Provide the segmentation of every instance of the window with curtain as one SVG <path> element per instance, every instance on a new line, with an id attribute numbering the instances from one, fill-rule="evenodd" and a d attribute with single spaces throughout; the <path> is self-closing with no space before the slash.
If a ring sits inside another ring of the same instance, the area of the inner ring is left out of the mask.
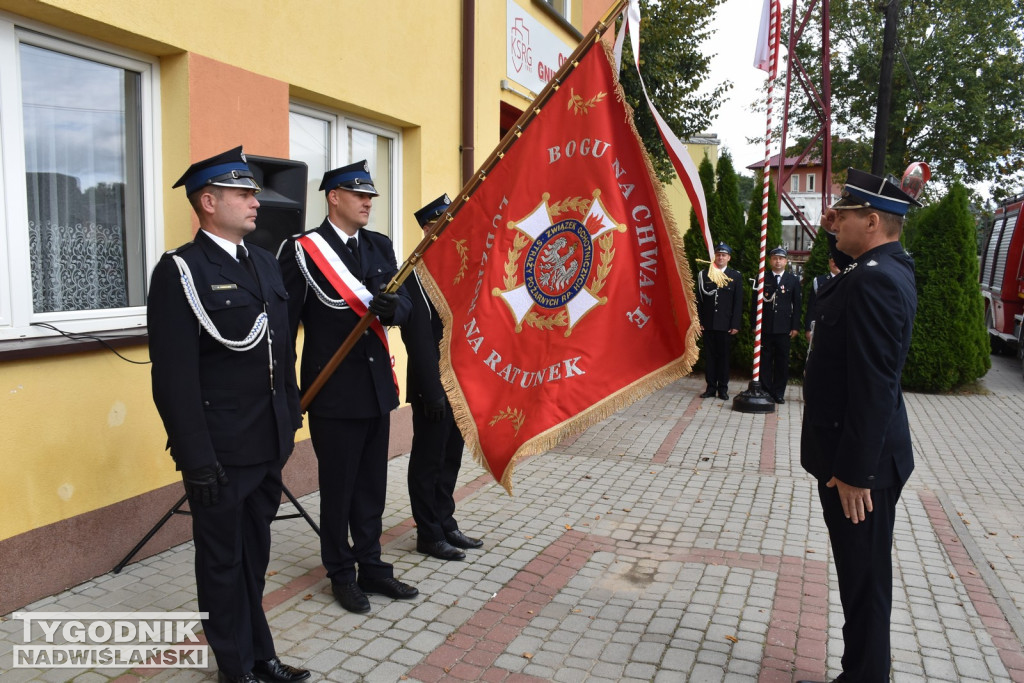
<path id="1" fill-rule="evenodd" d="M 153 172 L 151 120 L 153 107 L 146 94 L 152 92 L 153 64 L 0 22 L 0 83 L 5 84 L 0 97 L 0 132 L 7 169 L 20 169 L 18 176 L 6 175 L 2 184 L 3 200 L 10 205 L 2 230 L 12 287 L 0 293 L 0 338 L 50 334 L 37 325 L 44 323 L 72 331 L 100 330 L 144 325 L 149 254 L 155 247 L 153 206 L 146 206 L 146 185 Z"/>

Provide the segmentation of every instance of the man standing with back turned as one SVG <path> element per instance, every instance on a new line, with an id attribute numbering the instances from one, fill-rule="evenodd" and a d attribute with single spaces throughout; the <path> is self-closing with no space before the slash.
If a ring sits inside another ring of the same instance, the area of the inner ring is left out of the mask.
<path id="1" fill-rule="evenodd" d="M 270 529 L 282 496 L 282 468 L 293 449 L 295 432 L 301 425 L 285 288 L 274 256 L 242 239 L 255 229 L 259 190 L 240 147 L 191 165 L 174 187 L 183 185 L 201 226 L 193 241 L 164 254 L 153 272 L 148 303 L 148 326 L 154 401 L 165 426 L 172 457 L 181 472 L 192 518 L 199 609 L 209 615 L 203 622 L 205 636 L 216 657 L 220 681 L 293 683 L 309 678 L 309 672 L 288 666 L 278 660 L 262 603 L 271 540 Z"/>
<path id="2" fill-rule="evenodd" d="M 904 216 L 911 205 L 921 205 L 890 181 L 849 168 L 845 189 L 825 220 L 833 220 L 838 249 L 854 261 L 828 285 L 818 292 L 814 333 L 808 353 L 804 388 L 805 408 L 801 439 L 801 465 L 815 478 L 835 560 L 844 615 L 842 673 L 836 680 L 845 683 L 876 683 L 890 680 L 890 619 L 892 596 L 892 547 L 896 504 L 914 467 L 908 419 L 900 385 L 901 375 L 909 349 L 917 301 L 913 261 L 898 242 Z"/>
<path id="3" fill-rule="evenodd" d="M 305 332 L 301 366 L 301 386 L 306 390 L 368 310 L 375 318 L 308 407 L 311 438 L 317 459 L 321 501 L 321 554 L 336 599 L 345 610 L 360 613 L 371 610 L 365 593 L 379 593 L 395 599 L 409 599 L 419 594 L 417 589 L 395 579 L 392 565 L 381 558 L 382 519 L 386 494 L 390 414 L 400 403 L 385 326 L 405 324 L 412 305 L 403 288 L 394 294 L 382 291 L 398 270 L 391 239 L 368 228 L 373 197 L 378 196 L 365 160 L 326 172 L 319 188 L 327 194 L 328 214 L 320 227 L 283 243 L 279 257 L 288 293 L 292 336 L 296 334 L 301 320 Z"/>

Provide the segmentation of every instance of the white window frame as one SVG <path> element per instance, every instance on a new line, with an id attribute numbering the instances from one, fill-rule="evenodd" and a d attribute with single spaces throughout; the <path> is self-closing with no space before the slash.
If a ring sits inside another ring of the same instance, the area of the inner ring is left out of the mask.
<path id="1" fill-rule="evenodd" d="M 790 184 L 789 193 L 795 193 L 799 192 L 800 182 L 799 174 L 793 173 L 790 179 Z"/>
<path id="2" fill-rule="evenodd" d="M 812 172 L 807 174 L 806 179 L 806 184 L 807 192 L 814 192 L 816 184 L 816 173 Z"/>
<path id="3" fill-rule="evenodd" d="M 402 188 L 401 181 L 403 177 L 402 160 L 402 131 L 398 128 L 322 107 L 306 102 L 291 100 L 289 107 L 289 111 L 328 122 L 329 152 L 328 169 L 337 168 L 359 160 L 351 158 L 351 152 L 347 144 L 349 128 L 388 138 L 392 143 L 392 164 L 390 182 L 392 193 L 390 211 L 392 218 L 389 237 L 393 243 L 396 255 L 402 255 Z M 323 217 L 311 215 L 307 208 L 305 229 L 319 225 Z"/>
<path id="4" fill-rule="evenodd" d="M 160 78 L 158 61 L 151 57 L 0 12 L 0 169 L 0 187 L 4 208 L 0 215 L 0 267 L 0 340 L 52 337 L 59 333 L 34 324 L 47 323 L 69 333 L 87 333 L 146 326 L 146 304 L 113 309 L 37 313 L 33 312 L 29 236 L 27 227 L 28 217 L 25 171 L 26 167 L 18 45 L 25 43 L 111 66 L 140 73 L 140 133 L 143 261 L 147 288 L 150 273 L 163 249 L 162 200 L 162 192 L 159 185 L 161 157 L 158 139 L 160 128 Z"/>

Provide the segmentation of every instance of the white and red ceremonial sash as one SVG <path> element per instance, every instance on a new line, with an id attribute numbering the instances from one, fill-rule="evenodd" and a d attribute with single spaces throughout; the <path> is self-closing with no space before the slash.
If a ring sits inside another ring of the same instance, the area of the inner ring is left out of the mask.
<path id="1" fill-rule="evenodd" d="M 303 235 L 296 240 L 331 285 L 354 312 L 362 318 L 367 313 L 369 304 L 373 296 L 362 282 L 352 274 L 337 253 L 321 235 L 314 231 Z M 395 360 L 390 351 L 386 330 L 380 320 L 375 315 L 369 325 L 384 346 L 390 360 L 394 382 L 397 390 L 399 385 L 394 369 Z M 301 259 L 301 254 L 296 255 Z"/>
<path id="2" fill-rule="evenodd" d="M 446 325 L 441 348 L 442 379 L 469 449 L 508 491 L 516 461 L 541 452 L 687 373 L 698 355 L 694 344 L 699 330 L 693 300 L 693 283 L 683 251 L 681 234 L 675 227 L 603 46 L 590 49 L 458 212 L 424 256 L 418 271 Z"/>

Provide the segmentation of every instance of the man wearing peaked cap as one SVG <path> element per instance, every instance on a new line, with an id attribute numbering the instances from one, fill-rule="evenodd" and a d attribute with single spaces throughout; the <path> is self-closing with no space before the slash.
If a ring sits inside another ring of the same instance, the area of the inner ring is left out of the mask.
<path id="1" fill-rule="evenodd" d="M 203 620 L 204 632 L 216 658 L 221 681 L 275 681 L 283 683 L 305 680 L 309 672 L 280 663 L 261 603 L 270 551 L 270 524 L 276 514 L 282 491 L 281 469 L 293 450 L 294 434 L 301 424 L 285 289 L 278 264 L 271 254 L 243 240 L 255 227 L 259 191 L 240 147 L 193 164 L 173 187 L 184 186 L 201 225 L 192 242 L 166 253 L 153 271 L 148 304 L 148 326 L 154 400 L 168 434 L 168 447 L 183 479 L 192 519 L 199 609 L 210 616 Z"/>
<path id="2" fill-rule="evenodd" d="M 257 193 L 262 190 L 255 181 L 253 174 L 248 166 L 242 146 L 233 149 L 201 161 L 192 164 L 172 187 L 176 188 L 184 185 L 186 189 L 186 195 L 191 196 L 199 189 L 208 186 L 249 188 Z"/>
<path id="3" fill-rule="evenodd" d="M 395 599 L 411 599 L 418 594 L 417 589 L 395 579 L 393 566 L 382 559 L 380 539 L 386 492 L 390 413 L 400 404 L 386 327 L 406 324 L 412 305 L 404 286 L 394 293 L 383 291 L 398 269 L 392 241 L 386 236 L 368 229 L 373 198 L 378 196 L 365 160 L 325 172 L 320 188 L 326 193 L 329 213 L 319 227 L 284 243 L 278 256 L 289 295 L 291 334 L 294 341 L 301 321 L 305 333 L 300 370 L 302 388 L 309 388 L 366 312 L 373 316 L 372 322 L 308 406 L 311 439 L 317 459 L 321 499 L 321 555 L 337 601 L 346 611 L 366 612 L 371 609 L 366 593 L 379 593 Z"/>
<path id="4" fill-rule="evenodd" d="M 791 340 L 799 333 L 801 312 L 801 292 L 799 279 L 788 270 L 788 251 L 780 245 L 770 251 L 770 271 L 766 273 L 763 285 L 761 379 L 763 387 L 776 403 L 785 403 L 784 395 L 788 383 L 789 359 Z"/>
<path id="5" fill-rule="evenodd" d="M 373 197 L 380 196 L 374 187 L 367 162 L 364 160 L 326 172 L 323 177 L 319 190 L 328 192 L 339 188 L 362 194 L 367 194 Z"/>
<path id="6" fill-rule="evenodd" d="M 804 387 L 805 406 L 801 437 L 801 464 L 815 479 L 835 561 L 844 616 L 844 650 L 840 680 L 873 682 L 890 680 L 890 619 L 892 596 L 892 546 L 897 502 L 914 466 L 907 412 L 899 382 L 910 345 L 917 300 L 913 261 L 898 242 L 903 218 L 910 206 L 920 204 L 891 181 L 850 168 L 842 196 L 826 219 L 835 233 L 837 248 L 851 259 L 850 264 L 819 292 L 815 305 L 815 328 L 808 351 Z"/>
<path id="7" fill-rule="evenodd" d="M 717 395 L 720 399 L 727 400 L 730 371 L 729 356 L 732 342 L 739 330 L 742 310 L 742 299 L 741 274 L 728 266 L 733 251 L 727 244 L 719 243 L 715 250 L 715 262 L 698 273 L 697 309 L 704 340 L 706 389 L 701 398 L 711 398 Z M 709 275 L 711 267 L 723 272 L 729 280 L 727 285 L 719 288 Z"/>
<path id="8" fill-rule="evenodd" d="M 409 461 L 408 484 L 412 512 L 417 528 L 417 551 L 444 560 L 461 560 L 465 558 L 463 550 L 482 547 L 482 541 L 468 537 L 460 530 L 454 516 L 455 509 L 454 492 L 463 454 L 464 442 L 441 383 L 439 368 L 443 324 L 416 272 L 407 282 L 412 302 L 412 310 L 409 320 L 400 330 L 408 352 L 407 391 L 413 417 L 413 438 Z M 450 204 L 449 196 L 443 195 L 413 214 L 421 227 L 427 229 L 443 214 Z"/>

